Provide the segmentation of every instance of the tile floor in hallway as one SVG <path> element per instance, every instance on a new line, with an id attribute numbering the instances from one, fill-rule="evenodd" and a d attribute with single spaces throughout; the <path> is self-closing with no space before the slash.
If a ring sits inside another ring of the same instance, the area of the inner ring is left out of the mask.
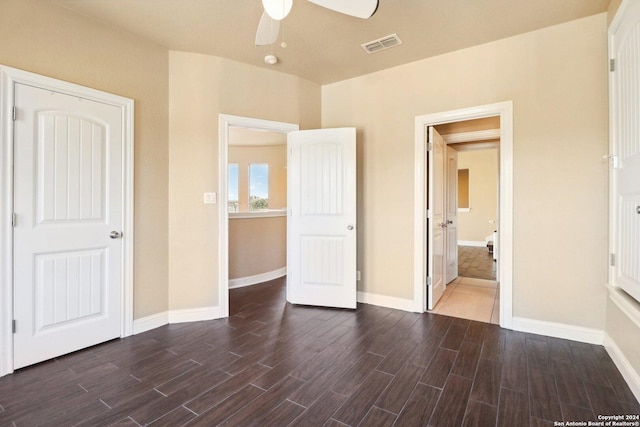
<path id="1" fill-rule="evenodd" d="M 479 321 L 496 324 L 499 324 L 499 294 L 497 282 L 493 280 L 486 280 L 474 278 L 463 277 L 459 277 L 448 285 L 441 299 L 432 312 L 439 314 L 460 318 Z"/>
<path id="2" fill-rule="evenodd" d="M 492 280 L 496 280 L 496 262 L 493 261 L 493 254 L 488 251 L 487 247 L 463 246 L 458 245 L 458 270 L 459 276 L 473 278 Z"/>

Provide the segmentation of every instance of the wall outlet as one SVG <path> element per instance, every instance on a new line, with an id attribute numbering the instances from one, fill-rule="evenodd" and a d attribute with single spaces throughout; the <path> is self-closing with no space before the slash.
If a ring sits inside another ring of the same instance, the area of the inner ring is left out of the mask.
<path id="1" fill-rule="evenodd" d="M 361 273 L 360 271 L 356 271 L 356 280 L 359 281 L 361 280 Z"/>
<path id="2" fill-rule="evenodd" d="M 204 197 L 203 200 L 204 204 L 215 204 L 217 200 L 215 191 L 212 193 L 204 193 Z"/>

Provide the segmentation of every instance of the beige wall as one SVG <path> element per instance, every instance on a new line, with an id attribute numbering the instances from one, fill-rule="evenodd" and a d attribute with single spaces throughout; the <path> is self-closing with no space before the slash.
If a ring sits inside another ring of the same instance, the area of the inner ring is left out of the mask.
<path id="1" fill-rule="evenodd" d="M 514 233 L 513 316 L 601 329 L 604 325 L 607 242 L 607 163 L 601 159 L 608 151 L 606 13 L 579 20 L 326 86 L 322 90 L 322 127 L 358 126 L 359 253 L 358 264 L 363 276 L 359 286 L 362 291 L 408 299 L 413 298 L 413 242 L 414 124 L 416 116 L 484 104 L 512 100 L 514 111 Z"/>
<path id="2" fill-rule="evenodd" d="M 248 218 L 230 218 L 229 223 L 229 279 L 236 279 L 271 272 L 286 267 L 286 216 L 278 217 Z"/>
<path id="3" fill-rule="evenodd" d="M 168 53 L 165 49 L 124 32 L 95 22 L 44 1 L 24 0 L 0 0 L 0 64 L 9 66 L 79 84 L 134 99 L 135 103 L 135 247 L 134 317 L 138 318 L 167 310 L 168 243 L 167 239 L 168 211 Z"/>
<path id="4" fill-rule="evenodd" d="M 218 306 L 217 264 L 218 256 L 218 205 L 203 205 L 203 192 L 218 192 L 218 117 L 220 113 L 300 124 L 301 128 L 314 128 L 320 126 L 320 88 L 317 84 L 289 75 L 211 56 L 173 51 L 169 53 L 170 96 L 170 125 L 169 242 L 170 246 L 169 267 L 169 300 L 171 310 Z"/>
<path id="5" fill-rule="evenodd" d="M 239 212 L 247 212 L 249 209 L 248 203 L 249 197 L 249 164 L 267 163 L 269 166 L 269 209 L 279 209 L 286 208 L 287 200 L 287 169 L 286 171 L 287 160 L 286 145 L 279 146 L 252 147 L 238 146 L 230 146 L 228 150 L 228 160 L 229 164 L 234 163 L 238 164 L 239 208 Z"/>
<path id="6" fill-rule="evenodd" d="M 476 151 L 466 151 L 458 153 L 458 169 L 469 169 L 469 190 L 470 212 L 458 212 L 458 241 L 469 241 L 484 242 L 486 237 L 496 230 L 497 222 L 491 223 L 489 221 L 497 221 L 498 154 L 498 149 Z"/>

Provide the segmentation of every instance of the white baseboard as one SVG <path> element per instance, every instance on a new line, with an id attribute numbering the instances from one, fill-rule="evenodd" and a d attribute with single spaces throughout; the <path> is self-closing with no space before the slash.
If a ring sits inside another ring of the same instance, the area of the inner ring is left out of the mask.
<path id="1" fill-rule="evenodd" d="M 415 304 L 413 300 L 405 299 L 358 291 L 357 294 L 357 302 L 379 306 L 411 312 L 415 312 Z"/>
<path id="2" fill-rule="evenodd" d="M 459 241 L 456 243 L 460 246 L 466 246 L 481 247 L 485 247 L 487 246 L 487 242 L 485 241 Z"/>
<path id="3" fill-rule="evenodd" d="M 238 288 L 266 282 L 272 280 L 285 276 L 287 273 L 286 267 L 284 267 L 265 273 L 263 273 L 256 275 L 233 279 L 229 279 L 229 289 Z"/>
<path id="4" fill-rule="evenodd" d="M 616 366 L 629 386 L 636 399 L 640 400 L 640 374 L 636 371 L 612 338 L 608 334 L 604 334 L 604 346 Z"/>
<path id="5" fill-rule="evenodd" d="M 212 307 L 206 307 L 193 309 L 175 310 L 169 311 L 169 323 L 178 323 L 211 320 L 222 318 L 219 306 L 214 306 Z"/>
<path id="6" fill-rule="evenodd" d="M 604 338 L 604 332 L 600 330 L 571 325 L 543 321 L 517 317 L 513 317 L 512 322 L 512 329 L 518 331 L 542 335 L 582 342 L 593 344 L 602 345 Z"/>
<path id="7" fill-rule="evenodd" d="M 162 312 L 142 318 L 134 320 L 133 325 L 133 335 L 139 334 L 156 328 L 165 325 L 169 323 L 169 311 Z"/>
<path id="8" fill-rule="evenodd" d="M 133 335 L 139 334 L 168 324 L 218 319 L 222 317 L 218 306 L 208 307 L 192 309 L 176 310 L 166 311 L 142 318 L 134 320 L 133 325 Z"/>

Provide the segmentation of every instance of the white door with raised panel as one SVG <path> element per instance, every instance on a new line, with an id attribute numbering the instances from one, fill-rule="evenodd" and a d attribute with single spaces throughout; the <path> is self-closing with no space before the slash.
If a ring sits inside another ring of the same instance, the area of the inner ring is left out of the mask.
<path id="1" fill-rule="evenodd" d="M 458 248 L 457 243 L 458 219 L 457 215 L 458 205 L 458 152 L 449 146 L 446 149 L 447 156 L 446 181 L 446 226 L 445 230 L 446 234 L 446 275 L 445 284 L 449 283 L 458 277 Z"/>
<path id="2" fill-rule="evenodd" d="M 640 68 L 640 1 L 624 1 L 610 26 L 610 56 L 615 62 L 614 70 L 610 74 L 611 110 L 611 213 L 610 217 L 613 222 L 611 248 L 611 284 L 621 288 L 640 302 L 640 127 L 638 123 L 640 112 L 640 80 L 638 72 Z"/>
<path id="3" fill-rule="evenodd" d="M 446 285 L 446 266 L 445 262 L 446 254 L 446 235 L 445 231 L 446 225 L 445 194 L 445 172 L 446 146 L 443 138 L 431 125 L 428 129 L 428 140 L 431 145 L 431 149 L 428 153 L 428 213 L 428 245 L 427 258 L 429 282 L 427 286 L 427 299 L 426 303 L 427 309 L 432 310 L 443 295 Z"/>
<path id="4" fill-rule="evenodd" d="M 16 324 L 14 339 L 14 369 L 29 365 L 121 336 L 122 310 L 121 282 L 122 278 L 123 174 L 123 111 L 118 107 L 22 84 L 15 84 L 15 102 L 17 113 L 14 130 L 14 209 L 16 221 L 14 231 L 14 313 Z"/>
<path id="5" fill-rule="evenodd" d="M 288 198 L 289 214 L 287 224 L 287 301 L 296 304 L 348 308 L 357 308 L 356 275 L 356 128 L 340 128 L 289 132 L 288 137 Z"/>

